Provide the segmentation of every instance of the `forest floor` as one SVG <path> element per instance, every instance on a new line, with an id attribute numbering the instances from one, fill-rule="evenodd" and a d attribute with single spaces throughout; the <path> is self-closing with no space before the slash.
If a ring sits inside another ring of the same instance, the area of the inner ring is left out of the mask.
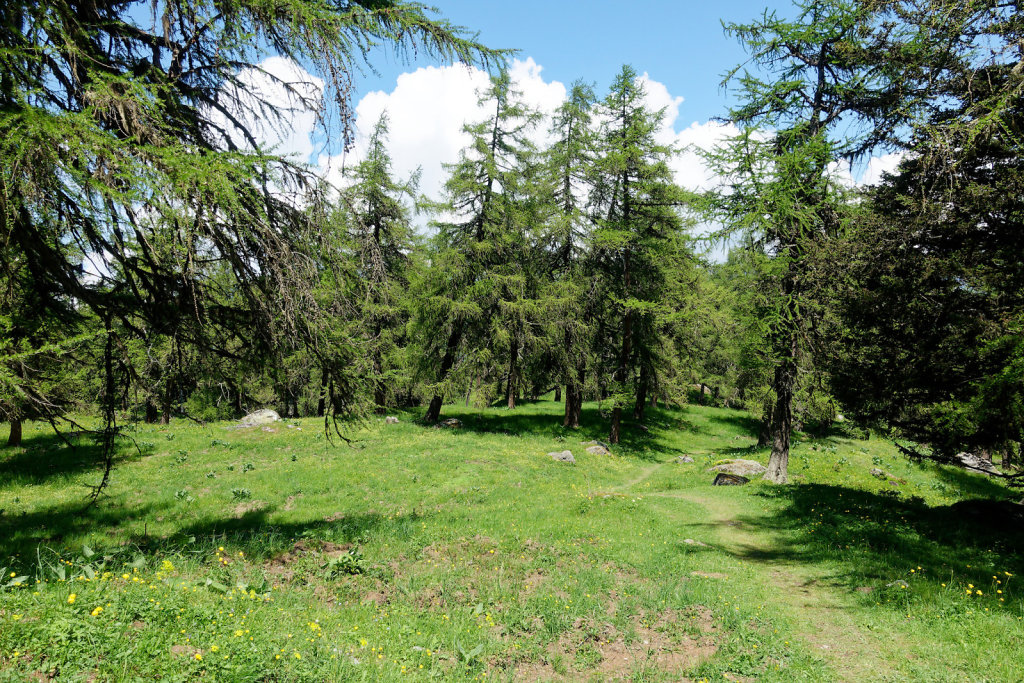
<path id="1" fill-rule="evenodd" d="M 228 423 L 139 425 L 99 505 L 82 512 L 87 488 L 98 480 L 94 447 L 82 436 L 70 450 L 40 424 L 27 428 L 23 447 L 0 452 L 0 681 L 40 680 L 376 680 L 893 681 L 1024 681 L 1024 593 L 1017 584 L 1024 565 L 1024 538 L 995 528 L 1001 520 L 966 516 L 949 505 L 965 498 L 1016 499 L 1022 495 L 978 474 L 905 460 L 887 440 L 844 432 L 794 435 L 790 485 L 712 486 L 709 468 L 723 458 L 768 459 L 755 444 L 755 422 L 743 412 L 700 406 L 650 411 L 645 429 L 629 428 L 610 456 L 587 454 L 583 442 L 604 437 L 606 423 L 595 404 L 586 405 L 581 430 L 561 428 L 561 406 L 547 399 L 512 410 L 446 407 L 443 416 L 461 419 L 461 428 L 427 428 L 405 413 L 394 426 L 377 419 L 349 433 L 353 445 L 327 441 L 321 420 L 306 419 L 238 430 Z M 569 449 L 576 464 L 556 462 L 546 453 Z"/>

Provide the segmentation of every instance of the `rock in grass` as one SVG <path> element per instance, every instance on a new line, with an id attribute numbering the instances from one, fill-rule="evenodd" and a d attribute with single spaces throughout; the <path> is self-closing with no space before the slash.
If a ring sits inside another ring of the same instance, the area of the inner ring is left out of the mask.
<path id="1" fill-rule="evenodd" d="M 569 463 L 573 464 L 575 463 L 575 459 L 570 450 L 566 450 L 561 452 L 552 452 L 547 455 L 551 457 L 556 461 Z"/>
<path id="2" fill-rule="evenodd" d="M 268 409 L 263 409 L 247 414 L 241 421 L 241 425 L 246 426 L 254 426 L 273 423 L 282 420 L 276 411 Z"/>
<path id="3" fill-rule="evenodd" d="M 743 485 L 749 483 L 749 479 L 743 476 L 720 472 L 716 476 L 712 484 L 718 486 L 727 485 Z"/>
<path id="4" fill-rule="evenodd" d="M 385 419 L 385 424 L 397 424 L 399 423 L 399 419 L 397 417 L 393 416 L 387 416 Z"/>
<path id="5" fill-rule="evenodd" d="M 966 452 L 960 452 L 954 458 L 964 466 L 975 471 L 981 471 L 989 475 L 998 474 L 998 470 L 994 466 L 991 461 L 974 454 Z"/>
<path id="6" fill-rule="evenodd" d="M 686 545 L 691 545 L 703 547 L 707 547 L 707 544 L 693 539 L 688 538 L 683 541 Z"/>
<path id="7" fill-rule="evenodd" d="M 679 464 L 692 463 L 695 461 L 691 456 L 687 455 L 683 455 L 676 458 L 675 462 Z"/>
<path id="8" fill-rule="evenodd" d="M 585 452 L 595 455 L 611 455 L 610 447 L 605 443 L 598 441 L 590 441 L 582 443 L 587 447 Z"/>
<path id="9" fill-rule="evenodd" d="M 766 467 L 753 460 L 735 459 L 731 460 L 724 460 L 707 470 L 725 473 L 742 477 L 750 477 L 760 475 L 767 471 Z"/>
<path id="10" fill-rule="evenodd" d="M 882 470 L 878 468 L 871 468 L 869 471 L 871 475 L 875 477 L 883 480 L 888 479 L 887 473 Z"/>
<path id="11" fill-rule="evenodd" d="M 443 428 L 460 428 L 463 426 L 461 421 L 455 418 L 449 418 L 439 423 L 436 427 Z"/>

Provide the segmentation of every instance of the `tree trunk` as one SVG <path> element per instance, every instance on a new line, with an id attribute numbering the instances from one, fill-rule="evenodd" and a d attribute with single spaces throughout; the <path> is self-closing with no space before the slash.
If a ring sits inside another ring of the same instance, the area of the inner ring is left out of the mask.
<path id="1" fill-rule="evenodd" d="M 622 405 L 616 405 L 611 411 L 611 428 L 608 432 L 608 443 L 618 443 L 618 437 L 622 428 L 623 418 L 623 409 Z"/>
<path id="2" fill-rule="evenodd" d="M 507 408 L 511 410 L 515 408 L 516 402 L 516 393 L 517 387 L 516 376 L 519 348 L 517 339 L 513 339 L 509 365 L 508 380 L 507 403 Z"/>
<path id="3" fill-rule="evenodd" d="M 757 447 L 761 448 L 769 446 L 771 442 L 771 428 L 772 416 L 774 409 L 774 405 L 767 397 L 763 406 L 762 417 L 760 421 L 760 427 L 758 437 Z"/>
<path id="4" fill-rule="evenodd" d="M 424 417 L 424 421 L 430 423 L 436 422 L 439 417 L 442 404 L 442 396 L 435 394 L 432 398 L 428 406 L 428 409 Z"/>
<path id="5" fill-rule="evenodd" d="M 633 414 L 634 420 L 641 421 L 644 419 L 644 411 L 646 406 L 649 380 L 647 364 L 642 364 L 641 369 L 639 383 L 637 389 L 636 399 Z"/>
<path id="6" fill-rule="evenodd" d="M 559 403 L 562 399 L 562 393 L 561 384 L 555 387 L 554 401 Z"/>
<path id="7" fill-rule="evenodd" d="M 164 397 L 161 417 L 160 422 L 161 425 L 168 425 L 171 419 L 172 403 L 173 383 L 169 381 L 167 385 Z"/>
<path id="8" fill-rule="evenodd" d="M 10 422 L 10 431 L 7 446 L 12 447 L 17 447 L 21 445 L 22 441 L 22 421 L 17 419 Z"/>
<path id="9" fill-rule="evenodd" d="M 456 324 L 447 340 L 445 352 L 440 365 L 438 376 L 439 381 L 444 381 L 454 364 L 456 350 L 461 339 L 462 331 L 462 325 Z M 441 408 L 443 401 L 441 394 L 435 394 L 432 398 L 429 404 L 428 409 L 424 417 L 424 421 L 428 423 L 436 422 L 439 418 Z"/>
<path id="10" fill-rule="evenodd" d="M 770 428 L 772 449 L 764 479 L 779 484 L 788 483 L 788 463 L 792 425 L 792 401 L 796 375 L 796 351 L 797 339 L 796 335 L 791 335 L 788 349 L 776 368 L 773 382 L 776 398 Z"/>
<path id="11" fill-rule="evenodd" d="M 632 334 L 632 309 L 627 309 L 623 318 L 623 338 L 619 366 L 616 379 L 621 390 L 629 374 L 629 360 L 631 352 Z M 613 445 L 619 443 L 622 408 L 617 397 L 612 415 L 612 422 L 608 441 Z M 624 287 L 627 297 L 631 291 L 630 251 L 627 249 L 624 255 Z"/>
<path id="12" fill-rule="evenodd" d="M 156 404 L 148 397 L 145 404 L 145 414 L 144 421 L 149 424 L 157 422 L 159 415 L 159 410 Z"/>
<path id="13" fill-rule="evenodd" d="M 325 366 L 321 371 L 321 384 L 320 395 L 318 400 L 317 413 L 318 417 L 324 417 L 326 410 L 326 403 L 328 387 L 328 380 L 327 382 L 328 373 Z"/>
<path id="14" fill-rule="evenodd" d="M 563 427 L 578 427 L 578 422 L 573 425 L 573 415 L 575 403 L 575 398 L 574 394 L 575 388 L 574 384 L 571 382 L 566 385 L 565 404 Z"/>

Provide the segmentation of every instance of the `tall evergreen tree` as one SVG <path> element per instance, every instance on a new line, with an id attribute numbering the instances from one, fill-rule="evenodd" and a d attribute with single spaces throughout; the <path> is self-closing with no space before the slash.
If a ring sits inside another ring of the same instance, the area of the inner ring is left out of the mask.
<path id="1" fill-rule="evenodd" d="M 587 191 L 594 169 L 597 142 L 592 123 L 592 111 L 596 98 L 590 86 L 578 82 L 573 85 L 565 102 L 556 110 L 550 127 L 554 140 L 546 153 L 547 170 L 550 175 L 552 211 L 545 244 L 548 263 L 549 292 L 545 298 L 551 310 L 548 318 L 555 334 L 562 337 L 552 342 L 559 369 L 559 380 L 566 386 L 564 427 L 579 427 L 590 342 L 588 318 L 595 302 L 587 294 L 592 286 L 592 275 L 586 267 L 591 228 L 591 222 L 587 204 Z"/>
<path id="2" fill-rule="evenodd" d="M 457 163 L 449 167 L 450 176 L 445 185 L 445 201 L 437 208 L 453 218 L 435 223 L 438 230 L 418 320 L 427 375 L 432 378 L 432 397 L 424 418 L 429 423 L 437 420 L 445 396 L 453 392 L 452 371 L 461 355 L 484 356 L 487 365 L 497 342 L 508 354 L 506 400 L 513 405 L 520 357 L 530 327 L 526 318 L 529 312 L 531 255 L 526 218 L 530 215 L 529 184 L 535 177 L 535 149 L 525 134 L 536 125 L 539 115 L 525 105 L 506 71 L 494 77 L 480 101 L 493 111 L 486 120 L 464 127 L 471 139 Z"/>
<path id="3" fill-rule="evenodd" d="M 336 412 L 347 409 L 360 378 L 351 375 L 347 347 L 326 343 L 326 314 L 316 306 L 309 286 L 317 281 L 307 249 L 313 242 L 324 213 L 307 210 L 321 201 L 312 169 L 263 149 L 256 137 L 257 125 L 285 125 L 289 107 L 272 101 L 240 73 L 247 69 L 269 76 L 260 61 L 271 54 L 291 58 L 325 80 L 324 100 L 290 84 L 282 84 L 302 106 L 341 124 L 340 143 L 351 141 L 351 79 L 371 47 L 383 44 L 401 53 L 411 48 L 442 58 L 489 64 L 504 58 L 417 4 L 400 1 L 306 2 L 302 0 L 237 1 L 80 2 L 76 0 L 12 1 L 0 7 L 0 211 L 4 242 L 13 242 L 23 256 L 32 287 L 41 302 L 76 302 L 78 311 L 92 311 L 107 332 L 104 450 L 107 467 L 101 486 L 107 481 L 116 427 L 114 394 L 118 323 L 132 336 L 141 333 L 129 318 L 140 316 L 158 333 L 174 331 L 203 348 L 220 343 L 210 329 L 244 329 L 248 343 L 273 351 L 280 339 L 295 339 L 338 379 L 329 403 Z M 211 260 L 228 264 L 240 294 L 236 306 L 223 306 L 201 272 Z M 81 277 L 83 258 L 87 253 L 107 262 L 95 279 Z M 156 252 L 155 242 L 175 243 L 174 251 Z"/>
<path id="4" fill-rule="evenodd" d="M 929 106 L 909 141 L 914 152 L 893 175 L 866 196 L 858 226 L 835 256 L 850 265 L 840 291 L 845 332 L 834 370 L 838 393 L 855 415 L 928 445 L 920 451 L 949 462 L 960 450 L 1002 455 L 1005 464 L 1015 463 L 1024 445 L 1024 268 L 1020 257 L 1024 248 L 1024 89 L 1020 48 L 1024 30 L 1018 6 L 996 2 L 960 3 L 937 0 L 926 3 L 900 3 L 901 17 L 921 32 L 924 46 L 919 81 Z"/>
<path id="5" fill-rule="evenodd" d="M 650 112 L 644 104 L 645 92 L 634 69 L 625 65 L 615 79 L 601 107 L 602 124 L 595 182 L 591 196 L 596 225 L 593 235 L 596 262 L 603 279 L 601 292 L 610 305 L 609 328 L 605 331 L 617 346 L 612 356 L 613 380 L 611 395 L 613 405 L 609 439 L 611 443 L 619 443 L 623 406 L 643 402 L 652 383 L 653 364 L 658 344 L 657 310 L 675 260 L 682 248 L 683 224 L 679 211 L 684 199 L 683 193 L 674 183 L 668 162 L 674 150 L 657 142 L 656 136 L 665 112 Z"/>
<path id="6" fill-rule="evenodd" d="M 886 12 L 878 6 L 841 0 L 807 0 L 797 3 L 798 17 L 790 21 L 768 12 L 757 22 L 726 27 L 750 53 L 750 61 L 765 72 L 764 77 L 735 71 L 725 81 L 739 80 L 741 101 L 727 117 L 743 129 L 725 148 L 710 155 L 712 164 L 726 181 L 714 197 L 712 214 L 731 233 L 741 232 L 756 240 L 770 258 L 763 277 L 774 280 L 777 297 L 767 316 L 774 399 L 769 425 L 772 449 L 765 478 L 778 484 L 788 481 L 789 440 L 792 427 L 792 404 L 802 352 L 801 341 L 809 331 L 815 302 L 808 275 L 823 242 L 835 237 L 842 228 L 841 213 L 845 201 L 832 177 L 830 165 L 841 159 L 855 159 L 887 140 L 912 102 L 902 98 L 907 78 L 892 51 L 893 29 L 883 21 Z"/>
<path id="7" fill-rule="evenodd" d="M 386 115 L 381 115 L 369 139 L 365 159 L 357 165 L 352 174 L 353 183 L 342 195 L 341 211 L 349 226 L 357 278 L 361 290 L 356 299 L 360 313 L 358 325 L 365 336 L 373 381 L 373 402 L 379 412 L 389 403 L 389 392 L 401 384 L 396 373 L 405 368 L 397 359 L 409 313 L 407 292 L 411 278 L 412 258 L 417 247 L 407 202 L 416 200 L 419 172 L 404 182 L 398 182 L 392 177 L 391 159 L 387 149 L 388 123 Z"/>

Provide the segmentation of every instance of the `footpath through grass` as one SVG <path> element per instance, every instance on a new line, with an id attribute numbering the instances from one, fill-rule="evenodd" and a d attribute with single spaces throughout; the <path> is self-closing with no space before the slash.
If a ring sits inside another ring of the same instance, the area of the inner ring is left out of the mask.
<path id="1" fill-rule="evenodd" d="M 610 457 L 587 454 L 581 442 L 603 437 L 605 423 L 589 404 L 580 431 L 560 428 L 560 404 L 543 401 L 511 411 L 446 408 L 444 416 L 462 419 L 462 429 L 424 428 L 406 414 L 398 425 L 374 424 L 355 433 L 355 446 L 329 445 L 319 420 L 299 420 L 263 428 L 229 429 L 227 424 L 140 426 L 134 436 L 141 452 L 127 449 L 102 504 L 82 514 L 85 486 L 97 480 L 88 442 L 71 451 L 39 425 L 27 429 L 24 448 L 0 451 L 0 584 L 18 583 L 0 590 L 0 680 L 474 680 L 1024 681 L 1021 539 L 949 509 L 951 503 L 969 497 L 1006 498 L 1015 495 L 980 475 L 904 461 L 884 439 L 858 440 L 841 433 L 794 442 L 791 486 L 712 487 L 708 467 L 724 457 L 767 458 L 754 447 L 754 423 L 741 412 L 701 407 L 652 411 L 645 431 L 632 428 Z M 555 462 L 546 452 L 572 450 L 576 465 Z M 887 471 L 885 482 L 868 473 L 872 466 Z"/>

